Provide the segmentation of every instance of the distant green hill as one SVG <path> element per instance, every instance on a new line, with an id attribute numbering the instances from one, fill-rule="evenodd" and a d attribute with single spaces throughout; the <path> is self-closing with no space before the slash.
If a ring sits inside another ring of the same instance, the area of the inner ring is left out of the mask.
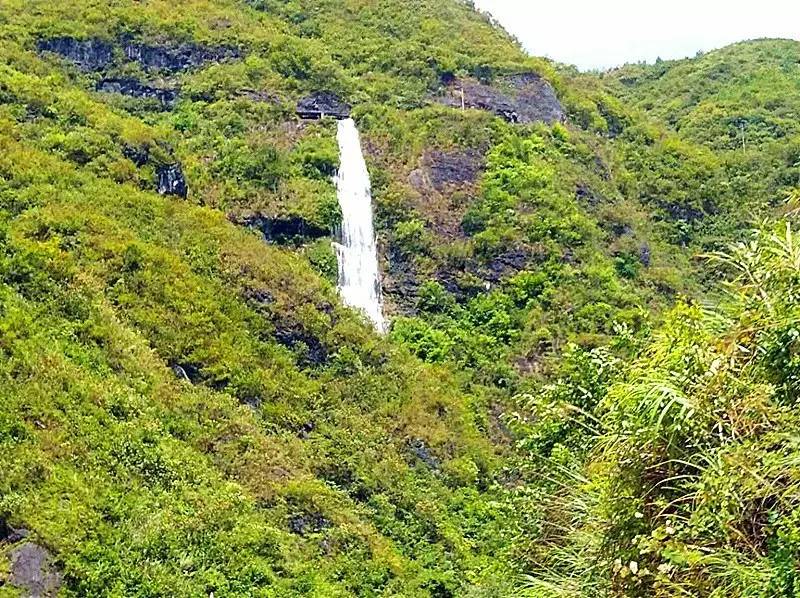
<path id="1" fill-rule="evenodd" d="M 701 55 L 694 59 L 660 62 L 653 65 L 628 65 L 605 75 L 617 84 L 617 89 L 621 97 L 678 132 L 685 138 L 717 150 L 735 150 L 758 149 L 775 141 L 792 142 L 800 133 L 800 42 L 791 40 L 757 40 L 737 44 Z"/>

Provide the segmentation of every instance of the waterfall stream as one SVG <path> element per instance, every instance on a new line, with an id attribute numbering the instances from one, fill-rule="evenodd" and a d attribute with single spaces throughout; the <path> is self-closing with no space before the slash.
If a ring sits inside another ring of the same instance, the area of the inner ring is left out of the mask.
<path id="1" fill-rule="evenodd" d="M 370 179 L 361 149 L 360 138 L 354 121 L 349 118 L 338 121 L 337 137 L 340 153 L 340 168 L 335 178 L 338 200 L 342 212 L 341 243 L 334 243 L 338 259 L 339 278 L 338 283 L 339 292 L 347 305 L 362 310 L 373 323 L 376 329 L 382 333 L 386 330 L 382 301 L 376 242 L 373 221 Z"/>

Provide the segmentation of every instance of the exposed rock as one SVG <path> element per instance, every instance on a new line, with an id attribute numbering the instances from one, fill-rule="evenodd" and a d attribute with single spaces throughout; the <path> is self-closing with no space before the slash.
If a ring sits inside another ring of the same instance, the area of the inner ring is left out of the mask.
<path id="1" fill-rule="evenodd" d="M 578 183 L 576 187 L 575 197 L 579 201 L 585 204 L 593 207 L 601 203 L 603 198 L 592 190 L 589 186 L 584 183 Z"/>
<path id="2" fill-rule="evenodd" d="M 199 67 L 207 63 L 239 58 L 241 54 L 238 49 L 231 47 L 209 47 L 192 44 L 184 44 L 176 46 L 158 46 L 135 42 L 129 39 L 121 39 L 124 59 L 137 62 L 145 69 L 175 72 Z M 56 53 L 70 60 L 83 70 L 90 71 L 102 70 L 113 62 L 114 47 L 111 43 L 98 39 L 79 40 L 70 36 L 38 40 L 37 46 L 40 51 Z"/>
<path id="3" fill-rule="evenodd" d="M 482 277 L 491 282 L 498 282 L 509 275 L 518 273 L 526 268 L 532 256 L 529 252 L 521 248 L 512 248 L 493 258 L 487 265 L 488 272 Z"/>
<path id="4" fill-rule="evenodd" d="M 524 123 L 541 121 L 550 124 L 564 121 L 566 117 L 564 110 L 551 84 L 536 73 L 523 73 L 507 77 L 504 81 L 516 91 L 516 105 L 520 123 Z"/>
<path id="5" fill-rule="evenodd" d="M 110 78 L 101 80 L 96 87 L 97 91 L 108 93 L 115 93 L 142 99 L 156 100 L 166 109 L 172 108 L 177 100 L 178 94 L 176 90 L 167 88 L 158 88 L 146 85 L 135 79 L 129 78 Z"/>
<path id="6" fill-rule="evenodd" d="M 510 122 L 521 123 L 543 122 L 551 124 L 565 120 L 565 113 L 551 85 L 536 73 L 525 73 L 506 77 L 498 81 L 498 85 L 489 85 L 470 79 L 455 79 L 447 85 L 445 95 L 439 98 L 440 102 L 446 105 L 459 108 L 471 108 L 490 111 Z"/>
<path id="7" fill-rule="evenodd" d="M 179 378 L 190 382 L 193 384 L 197 384 L 201 382 L 202 378 L 200 367 L 194 364 L 182 363 L 181 364 L 175 363 L 170 366 L 174 374 Z"/>
<path id="8" fill-rule="evenodd" d="M 281 245 L 285 244 L 301 242 L 308 239 L 315 239 L 330 236 L 330 230 L 311 223 L 299 216 L 271 217 L 258 214 L 241 218 L 234 216 L 228 216 L 233 221 L 261 232 L 267 242 Z"/>
<path id="9" fill-rule="evenodd" d="M 238 49 L 230 47 L 208 47 L 191 44 L 184 44 L 172 47 L 151 45 L 129 41 L 123 41 L 123 51 L 126 59 L 137 62 L 144 68 L 150 70 L 161 70 L 175 72 L 198 67 L 208 63 L 238 58 L 242 55 Z"/>
<path id="10" fill-rule="evenodd" d="M 669 215 L 672 220 L 684 220 L 688 222 L 693 222 L 700 219 L 704 216 L 704 211 L 694 206 L 669 203 L 668 203 L 662 201 L 658 202 L 661 206 Z"/>
<path id="11" fill-rule="evenodd" d="M 289 530 L 293 533 L 303 536 L 314 533 L 319 533 L 332 526 L 332 522 L 319 513 L 311 513 L 313 514 L 304 513 L 290 517 L 288 523 Z"/>
<path id="12" fill-rule="evenodd" d="M 282 345 L 288 348 L 293 349 L 301 345 L 305 347 L 304 353 L 299 361 L 301 366 L 308 366 L 317 367 L 326 363 L 328 358 L 328 353 L 326 348 L 319 339 L 307 332 L 297 328 L 278 328 L 275 333 L 276 340 Z"/>
<path id="13" fill-rule="evenodd" d="M 430 451 L 422 440 L 417 438 L 409 440 L 408 445 L 411 452 L 431 469 L 435 470 L 439 470 L 441 466 L 440 462 Z"/>
<path id="14" fill-rule="evenodd" d="M 435 189 L 440 191 L 448 185 L 454 185 L 474 183 L 483 167 L 483 158 L 481 154 L 474 150 L 452 152 L 432 151 L 427 154 L 424 160 L 431 182 Z"/>
<path id="15" fill-rule="evenodd" d="M 126 145 L 122 149 L 122 154 L 134 163 L 138 167 L 144 166 L 149 160 L 149 148 L 142 146 L 138 147 Z"/>
<path id="16" fill-rule="evenodd" d="M 248 406 L 253 409 L 257 409 L 261 406 L 262 402 L 262 398 L 258 396 L 247 396 L 239 399 L 241 403 Z"/>
<path id="17" fill-rule="evenodd" d="M 68 36 L 39 40 L 37 44 L 38 51 L 56 53 L 75 63 L 81 69 L 87 71 L 103 69 L 111 63 L 113 58 L 113 47 L 110 43 L 97 39 L 79 40 Z"/>
<path id="18" fill-rule="evenodd" d="M 578 264 L 578 260 L 572 248 L 568 247 L 563 250 L 561 258 L 562 263 L 568 264 L 573 266 Z"/>
<path id="19" fill-rule="evenodd" d="M 648 243 L 643 243 L 639 249 L 638 256 L 641 264 L 646 267 L 649 267 L 651 263 L 651 251 L 650 247 Z"/>
<path id="20" fill-rule="evenodd" d="M 246 289 L 244 293 L 245 298 L 262 305 L 268 305 L 275 302 L 275 298 L 269 291 L 262 289 Z"/>
<path id="21" fill-rule="evenodd" d="M 298 437 L 304 439 L 308 438 L 311 432 L 316 428 L 315 424 L 311 421 L 303 423 L 298 433 Z"/>
<path id="22" fill-rule="evenodd" d="M 326 116 L 330 116 L 339 119 L 349 118 L 351 107 L 332 92 L 320 91 L 312 94 L 300 100 L 297 105 L 296 112 L 299 117 L 305 119 L 319 119 Z"/>
<path id="23" fill-rule="evenodd" d="M 519 117 L 516 106 L 511 97 L 493 87 L 475 81 L 458 79 L 447 88 L 447 94 L 440 100 L 443 104 L 458 108 L 469 108 L 490 111 L 510 122 L 519 122 Z"/>
<path id="24" fill-rule="evenodd" d="M 0 518 L 0 542 L 5 542 L 11 544 L 18 542 L 28 537 L 30 533 L 27 529 L 21 528 L 15 528 L 9 525 L 5 519 Z"/>
<path id="25" fill-rule="evenodd" d="M 10 553 L 11 569 L 9 579 L 11 585 L 24 591 L 26 596 L 33 598 L 40 598 L 56 596 L 61 584 L 61 575 L 55 567 L 50 553 L 44 548 L 32 542 L 27 542 L 15 548 Z"/>
<path id="26" fill-rule="evenodd" d="M 173 195 L 186 198 L 188 193 L 188 188 L 180 164 L 176 163 L 174 164 L 160 166 L 157 170 L 157 190 L 160 195 Z"/>
<path id="27" fill-rule="evenodd" d="M 627 223 L 615 222 L 611 222 L 607 227 L 615 237 L 620 237 L 632 234 L 634 229 Z"/>

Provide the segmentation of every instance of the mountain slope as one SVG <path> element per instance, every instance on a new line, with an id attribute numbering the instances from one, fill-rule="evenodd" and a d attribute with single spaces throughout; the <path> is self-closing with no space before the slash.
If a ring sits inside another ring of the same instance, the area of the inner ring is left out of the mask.
<path id="1" fill-rule="evenodd" d="M 544 528 L 539 507 L 549 488 L 543 471 L 528 467 L 531 406 L 514 398 L 521 390 L 550 398 L 550 381 L 582 371 L 570 361 L 600 350 L 621 361 L 635 355 L 678 295 L 697 296 L 703 273 L 689 259 L 715 216 L 739 224 L 723 156 L 651 121 L 619 100 L 608 83 L 574 76 L 545 61 L 526 56 L 507 35 L 463 2 L 208 0 L 51 3 L 13 0 L 0 4 L 0 351 L 0 472 L 0 593 L 18 594 L 19 549 L 45 548 L 64 596 L 509 596 L 538 555 L 534 544 Z M 371 174 L 385 296 L 393 328 L 384 339 L 338 300 L 332 240 L 340 218 L 332 177 L 338 166 L 334 119 L 302 119 L 295 107 L 327 101 L 357 121 Z M 540 454 L 556 454 L 563 423 L 546 419 Z M 718 241 L 730 238 L 730 228 L 719 227 Z"/>

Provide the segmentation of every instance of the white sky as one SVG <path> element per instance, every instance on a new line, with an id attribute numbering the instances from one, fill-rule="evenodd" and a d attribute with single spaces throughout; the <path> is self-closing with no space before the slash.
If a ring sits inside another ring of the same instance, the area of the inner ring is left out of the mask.
<path id="1" fill-rule="evenodd" d="M 548 57 L 560 62 L 577 65 L 582 70 L 613 67 L 624 63 L 693 56 L 700 50 L 706 51 L 738 41 L 763 37 L 774 37 L 800 39 L 800 0 L 672 0 L 668 2 L 639 0 L 473 0 L 478 8 L 493 15 L 504 28 L 517 37 L 531 54 Z"/>

